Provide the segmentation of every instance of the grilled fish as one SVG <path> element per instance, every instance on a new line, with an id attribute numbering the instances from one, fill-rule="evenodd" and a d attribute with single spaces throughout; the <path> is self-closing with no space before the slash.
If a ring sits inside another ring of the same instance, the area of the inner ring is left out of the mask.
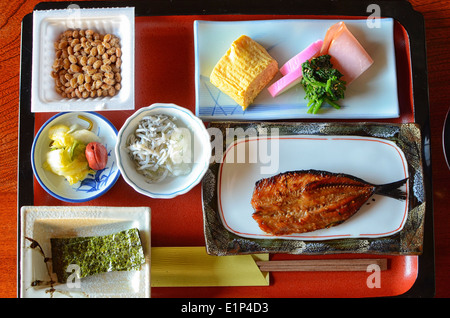
<path id="1" fill-rule="evenodd" d="M 256 182 L 251 201 L 254 212 L 252 216 L 263 231 L 276 236 L 308 232 L 331 227 L 342 223 L 355 214 L 372 195 L 377 194 L 388 196 L 400 200 L 406 200 L 406 193 L 398 188 L 406 183 L 406 179 L 383 185 L 375 185 L 353 176 L 341 173 L 333 173 L 325 171 L 311 170 L 301 170 L 282 173 L 272 177 L 262 179 Z"/>

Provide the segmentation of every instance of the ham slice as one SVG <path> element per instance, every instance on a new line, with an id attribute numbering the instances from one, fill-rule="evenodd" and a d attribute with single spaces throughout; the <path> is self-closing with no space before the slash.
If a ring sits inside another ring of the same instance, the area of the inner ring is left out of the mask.
<path id="1" fill-rule="evenodd" d="M 338 69 L 343 75 L 342 80 L 346 81 L 347 85 L 351 83 L 369 68 L 373 64 L 373 60 L 354 36 L 348 29 L 344 22 L 339 22 L 330 27 L 327 31 L 320 51 L 320 55 L 329 54 L 334 68 Z"/>

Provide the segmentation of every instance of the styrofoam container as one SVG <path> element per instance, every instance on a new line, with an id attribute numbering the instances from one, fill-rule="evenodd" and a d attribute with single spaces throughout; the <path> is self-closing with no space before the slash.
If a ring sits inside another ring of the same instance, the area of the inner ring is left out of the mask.
<path id="1" fill-rule="evenodd" d="M 33 11 L 33 37 L 31 111 L 36 112 L 88 111 L 117 110 L 127 110 L 134 109 L 134 81 L 135 59 L 135 38 L 134 7 L 122 8 L 81 9 L 76 5 L 70 5 L 66 10 L 51 10 Z M 121 82 L 122 86 L 119 92 L 113 97 L 80 98 L 64 98 L 55 91 L 55 82 L 51 76 L 52 66 L 55 60 L 54 42 L 58 40 L 60 34 L 69 29 L 91 29 L 103 35 L 109 33 L 118 36 L 120 40 L 122 53 Z"/>

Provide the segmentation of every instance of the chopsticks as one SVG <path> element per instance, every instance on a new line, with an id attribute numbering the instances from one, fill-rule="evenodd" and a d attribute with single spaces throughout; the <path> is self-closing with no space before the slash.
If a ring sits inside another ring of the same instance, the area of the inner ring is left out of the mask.
<path id="1" fill-rule="evenodd" d="M 283 260 L 261 261 L 256 261 L 256 263 L 259 267 L 261 271 L 267 272 L 284 271 L 369 271 L 374 270 L 368 267 L 371 265 L 378 265 L 381 270 L 387 270 L 387 259 L 322 259 L 320 260 Z"/>

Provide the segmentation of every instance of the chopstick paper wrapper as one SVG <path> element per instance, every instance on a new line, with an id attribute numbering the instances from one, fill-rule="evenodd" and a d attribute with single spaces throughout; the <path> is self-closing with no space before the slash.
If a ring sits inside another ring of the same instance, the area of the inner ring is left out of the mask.
<path id="1" fill-rule="evenodd" d="M 206 253 L 205 247 L 152 247 L 151 252 L 151 287 L 185 287 L 192 286 L 196 287 L 205 286 L 269 286 L 269 273 L 261 271 L 255 261 L 266 261 L 270 258 L 268 254 L 225 256 L 211 256 Z"/>

